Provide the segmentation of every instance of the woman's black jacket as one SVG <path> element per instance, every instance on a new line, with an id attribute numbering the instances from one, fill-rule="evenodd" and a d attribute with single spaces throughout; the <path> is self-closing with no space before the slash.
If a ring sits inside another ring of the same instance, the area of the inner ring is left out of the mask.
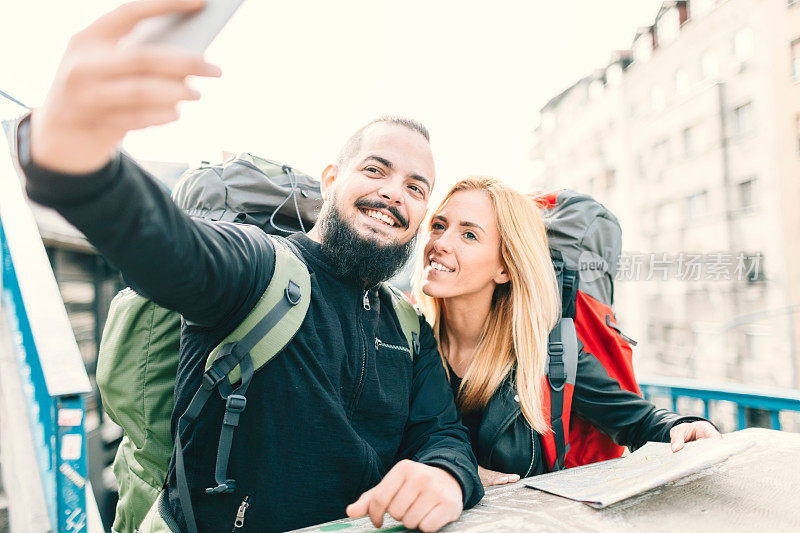
<path id="1" fill-rule="evenodd" d="M 671 411 L 660 409 L 637 395 L 621 388 L 618 382 L 610 377 L 605 369 L 595 356 L 583 350 L 583 344 L 579 343 L 580 347 L 571 416 L 585 419 L 620 445 L 635 449 L 650 441 L 668 442 L 670 429 L 677 424 L 705 419 L 697 417 L 681 416 Z M 471 433 L 473 448 L 480 466 L 504 473 L 515 473 L 523 477 L 544 473 L 548 471 L 540 436 L 531 429 L 521 412 L 514 385 L 512 371 L 490 400 L 482 414 L 465 414 L 464 420 Z"/>

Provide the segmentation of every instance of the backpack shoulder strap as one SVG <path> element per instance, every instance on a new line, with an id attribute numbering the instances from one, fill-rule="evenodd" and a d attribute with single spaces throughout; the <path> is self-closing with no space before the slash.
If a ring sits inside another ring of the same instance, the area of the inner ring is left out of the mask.
<path id="1" fill-rule="evenodd" d="M 561 252 L 555 248 L 551 248 L 550 253 L 556 275 L 558 287 L 561 298 L 561 316 L 575 319 L 576 313 L 576 303 L 578 288 L 578 270 L 568 268 Z"/>
<path id="2" fill-rule="evenodd" d="M 270 235 L 275 245 L 275 263 L 272 280 L 255 306 L 240 324 L 209 354 L 206 364 L 207 371 L 220 356 L 225 346 L 236 342 L 240 353 L 249 352 L 255 371 L 259 369 L 284 348 L 295 335 L 305 317 L 310 301 L 311 286 L 308 268 L 296 249 L 287 239 Z M 228 372 L 228 381 L 233 384 L 241 379 L 241 372 L 238 365 Z"/>
<path id="3" fill-rule="evenodd" d="M 569 447 L 568 439 L 569 435 L 569 422 L 573 391 L 577 373 L 578 353 L 578 343 L 576 329 L 572 318 L 561 318 L 549 335 L 548 342 L 548 358 L 546 366 L 546 380 L 549 386 L 550 400 L 550 421 L 555 450 L 555 454 L 552 471 L 564 469 L 565 457 Z"/>
<path id="4" fill-rule="evenodd" d="M 265 365 L 288 344 L 297 332 L 306 315 L 310 301 L 311 286 L 308 268 L 299 253 L 289 241 L 271 236 L 274 244 L 275 262 L 273 277 L 257 303 L 246 317 L 208 356 L 202 384 L 179 419 L 175 439 L 175 465 L 179 499 L 189 532 L 196 533 L 197 529 L 186 476 L 183 454 L 182 434 L 197 418 L 208 400 L 216 390 L 226 402 L 225 412 L 219 438 L 215 471 L 216 486 L 205 489 L 207 494 L 225 494 L 236 490 L 236 480 L 227 478 L 227 470 L 234 432 L 247 403 L 246 393 L 254 373 Z"/>
<path id="5" fill-rule="evenodd" d="M 420 332 L 420 314 L 418 310 L 405 295 L 399 289 L 388 283 L 384 283 L 383 287 L 389 292 L 394 310 L 398 318 L 401 328 L 406 339 L 413 358 L 415 354 L 419 352 L 420 348 L 419 338 Z"/>

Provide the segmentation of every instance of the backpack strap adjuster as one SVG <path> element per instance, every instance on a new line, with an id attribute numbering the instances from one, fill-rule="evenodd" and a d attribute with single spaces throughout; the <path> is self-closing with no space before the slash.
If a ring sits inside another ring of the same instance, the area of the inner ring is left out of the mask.
<path id="1" fill-rule="evenodd" d="M 243 395 L 235 394 L 231 394 L 227 397 L 226 404 L 226 411 L 232 413 L 239 414 L 244 411 L 246 407 L 247 401 L 246 397 Z"/>
<path id="2" fill-rule="evenodd" d="M 226 376 L 220 369 L 212 365 L 203 375 L 202 388 L 208 391 L 213 391 Z"/>
<path id="3" fill-rule="evenodd" d="M 551 388 L 555 391 L 561 391 L 565 386 L 567 382 L 567 377 L 566 368 L 563 360 L 564 346 L 562 342 L 548 342 L 548 349 L 549 361 L 547 378 Z"/>

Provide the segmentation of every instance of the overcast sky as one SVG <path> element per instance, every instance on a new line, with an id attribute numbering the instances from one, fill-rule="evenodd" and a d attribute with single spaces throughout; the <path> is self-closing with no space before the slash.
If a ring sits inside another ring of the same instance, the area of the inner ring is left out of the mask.
<path id="1" fill-rule="evenodd" d="M 651 24 L 662 1 L 652 0 L 472 1 L 429 0 L 369 1 L 247 0 L 207 52 L 207 59 L 221 66 L 223 78 L 195 83 L 204 98 L 184 106 L 178 123 L 131 134 L 124 145 L 134 156 L 145 159 L 193 162 L 220 159 L 222 150 L 246 151 L 289 164 L 317 178 L 351 131 L 380 114 L 400 114 L 416 118 L 430 127 L 437 166 L 439 195 L 458 177 L 469 174 L 490 174 L 521 186 L 528 182 L 533 169 L 528 155 L 539 109 L 547 100 L 583 76 L 606 64 L 613 50 L 629 47 L 637 27 Z M 4 0 L 0 13 L 0 42 L 2 49 L 0 88 L 33 107 L 42 101 L 69 35 L 121 2 L 106 0 Z M 0 103 L 0 113 L 14 108 Z"/>

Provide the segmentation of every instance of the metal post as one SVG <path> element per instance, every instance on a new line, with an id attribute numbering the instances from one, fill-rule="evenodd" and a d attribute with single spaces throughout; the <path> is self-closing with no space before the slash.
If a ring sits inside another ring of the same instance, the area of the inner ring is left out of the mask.
<path id="1" fill-rule="evenodd" d="M 55 471 L 56 479 L 57 517 L 59 531 L 70 532 L 85 532 L 87 528 L 86 503 L 86 486 L 88 477 L 86 451 L 86 442 L 83 422 L 85 411 L 84 399 L 80 396 L 67 396 L 56 399 L 56 421 Z"/>
<path id="2" fill-rule="evenodd" d="M 772 429 L 777 430 L 781 430 L 780 415 L 779 417 L 780 413 L 779 411 L 772 410 L 774 411 L 770 411 L 770 413 Z"/>

